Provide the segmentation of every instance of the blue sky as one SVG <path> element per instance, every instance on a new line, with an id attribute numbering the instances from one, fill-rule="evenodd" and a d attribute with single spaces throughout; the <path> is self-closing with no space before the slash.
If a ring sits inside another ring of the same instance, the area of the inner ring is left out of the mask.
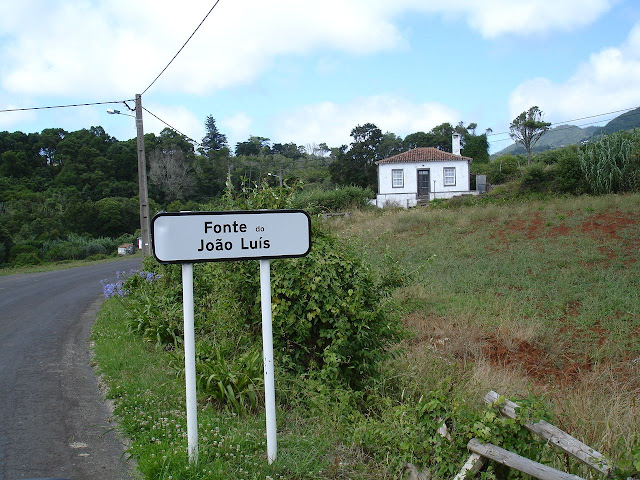
<path id="1" fill-rule="evenodd" d="M 505 132 L 514 116 L 533 105 L 539 105 L 547 121 L 556 122 L 640 106 L 640 0 L 631 0 L 365 0 L 327 0 L 320 2 L 297 0 L 222 0 L 173 64 L 143 96 L 143 106 L 195 140 L 203 138 L 205 117 L 212 114 L 232 145 L 253 135 L 268 137 L 274 142 L 322 143 L 334 146 L 350 142 L 349 131 L 358 124 L 371 122 L 402 137 L 416 131 L 427 131 L 441 122 L 477 122 L 479 132 L 491 127 L 495 133 Z M 214 1 L 122 0 L 25 0 L 0 4 L 0 109 L 128 99 L 142 92 L 165 66 L 211 7 Z M 134 119 L 106 114 L 106 106 L 0 114 L 0 130 L 33 132 L 54 126 L 72 130 L 98 125 L 120 140 L 135 137 Z M 145 112 L 145 132 L 159 132 L 164 126 Z M 506 135 L 492 135 L 492 152 L 509 145 Z M 615 116 L 598 117 L 605 122 Z"/>

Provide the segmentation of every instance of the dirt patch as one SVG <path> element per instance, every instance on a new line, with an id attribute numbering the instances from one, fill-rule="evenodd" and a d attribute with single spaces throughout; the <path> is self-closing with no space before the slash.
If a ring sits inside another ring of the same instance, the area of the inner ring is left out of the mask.
<path id="1" fill-rule="evenodd" d="M 551 239 L 573 235 L 584 235 L 593 239 L 599 244 L 598 251 L 606 258 L 582 264 L 590 268 L 595 266 L 608 267 L 613 261 L 621 261 L 627 264 L 636 264 L 640 256 L 640 229 L 629 230 L 640 225 L 640 216 L 618 211 L 590 215 L 584 221 L 573 226 L 562 223 L 551 226 L 545 219 L 545 215 L 537 212 L 530 218 L 511 218 L 502 229 L 497 229 L 490 237 L 499 241 L 501 251 L 516 238 L 523 238 L 531 240 L 540 238 Z M 493 253 L 499 253 L 494 247 L 487 247 Z M 574 212 L 562 218 L 572 217 Z"/>
<path id="2" fill-rule="evenodd" d="M 543 234 L 544 221 L 539 213 L 536 213 L 527 228 L 526 233 L 527 238 L 532 239 L 541 237 Z"/>
<path id="3" fill-rule="evenodd" d="M 570 320 L 579 316 L 583 307 L 579 300 L 566 303 L 552 352 L 522 335 L 515 337 L 499 333 L 489 334 L 463 317 L 453 318 L 420 312 L 414 312 L 403 319 L 404 326 L 413 334 L 403 342 L 409 357 L 417 362 L 425 355 L 437 357 L 465 368 L 480 361 L 495 369 L 519 370 L 534 384 L 542 388 L 555 387 L 573 387 L 582 384 L 585 380 L 606 371 L 614 372 L 617 381 L 638 388 L 640 384 L 640 358 L 633 347 L 640 336 L 640 326 L 631 330 L 627 347 L 623 347 L 614 358 L 595 360 L 583 351 L 569 347 L 578 341 L 596 347 L 605 347 L 610 338 L 611 332 L 598 322 L 588 327 L 575 327 Z M 616 312 L 616 317 L 634 319 L 635 315 L 624 312 Z"/>
<path id="4" fill-rule="evenodd" d="M 619 240 L 621 230 L 640 224 L 640 218 L 618 211 L 594 215 L 588 218 L 574 229 L 599 240 L 606 239 Z M 523 234 L 527 239 L 544 238 L 550 238 L 569 235 L 573 230 L 564 223 L 553 226 L 547 226 L 542 214 L 536 212 L 531 219 L 516 218 L 509 221 L 503 229 L 497 230 L 493 236 L 504 240 L 508 234 Z M 574 216 L 571 212 L 568 217 Z"/>
<path id="5" fill-rule="evenodd" d="M 482 338 L 485 343 L 483 353 L 492 365 L 500 367 L 519 367 L 538 384 L 545 385 L 552 383 L 556 385 L 567 386 L 577 381 L 583 373 L 593 370 L 593 364 L 588 356 L 573 356 L 567 355 L 559 359 L 553 359 L 543 350 L 525 341 L 519 342 L 515 347 L 509 348 L 499 339 L 493 336 Z"/>
<path id="6" fill-rule="evenodd" d="M 581 232 L 592 236 L 599 239 L 603 237 L 617 240 L 621 238 L 619 234 L 621 230 L 638 224 L 640 221 L 637 217 L 633 217 L 618 211 L 600 214 L 588 218 L 580 227 Z"/>
<path id="7" fill-rule="evenodd" d="M 574 301 L 567 303 L 566 310 L 566 316 L 569 317 L 575 317 L 579 315 L 580 311 L 580 309 L 582 306 L 581 302 L 577 301 Z"/>
<path id="8" fill-rule="evenodd" d="M 548 237 L 554 238 L 560 236 L 565 236 L 569 235 L 571 231 L 566 225 L 562 224 L 562 225 L 555 226 L 550 229 L 548 235 Z"/>

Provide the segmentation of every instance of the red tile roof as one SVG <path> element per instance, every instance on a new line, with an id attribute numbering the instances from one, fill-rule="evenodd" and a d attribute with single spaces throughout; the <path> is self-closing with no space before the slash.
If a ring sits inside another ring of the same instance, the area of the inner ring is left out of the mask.
<path id="1" fill-rule="evenodd" d="M 399 163 L 418 163 L 418 162 L 464 160 L 471 162 L 473 158 L 457 155 L 443 151 L 433 147 L 421 147 L 387 158 L 381 160 L 377 162 L 378 164 Z"/>

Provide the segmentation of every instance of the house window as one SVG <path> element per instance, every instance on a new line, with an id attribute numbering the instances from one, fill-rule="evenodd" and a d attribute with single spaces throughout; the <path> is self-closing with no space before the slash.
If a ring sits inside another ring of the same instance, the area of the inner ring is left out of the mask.
<path id="1" fill-rule="evenodd" d="M 455 171 L 455 167 L 445 167 L 444 170 L 444 186 L 455 186 L 456 184 Z"/>
<path id="2" fill-rule="evenodd" d="M 402 188 L 404 185 L 404 171 L 401 169 L 393 169 L 392 172 L 392 187 L 395 188 Z"/>

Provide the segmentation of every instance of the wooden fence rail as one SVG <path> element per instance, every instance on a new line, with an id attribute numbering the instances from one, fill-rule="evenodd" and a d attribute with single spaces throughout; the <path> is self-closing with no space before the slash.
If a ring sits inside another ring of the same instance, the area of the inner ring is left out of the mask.
<path id="1" fill-rule="evenodd" d="M 472 477 L 481 470 L 488 460 L 494 461 L 518 470 L 541 480 L 583 480 L 581 477 L 561 471 L 534 461 L 489 443 L 482 443 L 474 438 L 469 441 L 467 448 L 472 453 L 453 480 L 464 480 Z M 600 453 L 576 439 L 567 433 L 543 420 L 536 422 L 526 422 L 525 427 L 551 444 L 559 448 L 591 468 L 608 477 L 612 472 L 614 465 Z M 485 402 L 491 405 L 499 401 L 499 409 L 502 414 L 513 419 L 518 418 L 517 409 L 519 408 L 517 404 L 507 399 L 503 399 L 498 393 L 491 391 L 485 396 Z M 447 432 L 440 432 L 444 437 Z M 629 478 L 626 480 L 640 480 Z"/>
<path id="2" fill-rule="evenodd" d="M 468 449 L 473 452 L 487 458 L 530 475 L 541 480 L 585 480 L 581 477 L 563 472 L 521 456 L 514 453 L 491 444 L 485 444 L 481 443 L 476 439 L 471 439 L 468 444 Z"/>
<path id="3" fill-rule="evenodd" d="M 591 468 L 605 475 L 610 473 L 612 466 L 608 460 L 600 453 L 576 439 L 567 433 L 543 420 L 534 423 L 528 422 L 524 425 L 527 429 L 541 437 Z M 519 405 L 507 399 L 500 409 L 501 413 L 506 416 L 513 419 L 517 418 L 516 410 Z M 499 400 L 500 395 L 494 391 L 490 391 L 484 398 L 486 404 L 493 404 Z"/>

